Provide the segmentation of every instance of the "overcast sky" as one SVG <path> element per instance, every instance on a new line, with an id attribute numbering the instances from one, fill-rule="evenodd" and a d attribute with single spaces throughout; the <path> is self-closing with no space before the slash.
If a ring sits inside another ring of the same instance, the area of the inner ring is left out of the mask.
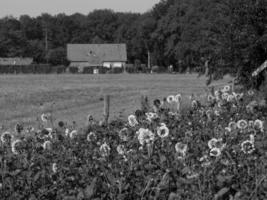
<path id="1" fill-rule="evenodd" d="M 111 9 L 115 11 L 132 12 L 144 12 L 152 8 L 152 7 L 161 0 L 0 0 L 0 18 L 9 15 L 13 15 L 14 17 L 18 17 L 23 14 L 27 14 L 34 17 L 39 15 L 42 13 L 48 13 L 53 15 L 61 13 L 72 14 L 77 12 L 87 14 L 95 9 L 102 9 L 106 8 Z"/>

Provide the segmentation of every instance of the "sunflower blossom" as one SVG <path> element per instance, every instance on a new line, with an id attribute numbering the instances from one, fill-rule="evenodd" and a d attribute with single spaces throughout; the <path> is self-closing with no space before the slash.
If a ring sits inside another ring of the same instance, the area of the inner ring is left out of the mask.
<path id="1" fill-rule="evenodd" d="M 102 157 L 106 157 L 109 156 L 110 152 L 110 150 L 111 150 L 109 146 L 106 142 L 104 143 L 100 146 L 100 153 Z"/>
<path id="2" fill-rule="evenodd" d="M 173 95 L 169 95 L 167 98 L 167 102 L 170 103 L 176 102 L 175 101 L 175 96 Z"/>
<path id="3" fill-rule="evenodd" d="M 140 128 L 138 132 L 137 131 L 139 143 L 143 146 L 145 144 L 149 144 L 154 141 L 155 137 L 154 133 L 153 133 L 148 129 Z"/>
<path id="4" fill-rule="evenodd" d="M 128 118 L 128 122 L 131 127 L 136 127 L 134 126 L 138 125 L 138 122 L 135 115 L 130 115 Z"/>
<path id="5" fill-rule="evenodd" d="M 250 140 L 245 140 L 245 141 L 241 143 L 241 152 L 242 150 L 245 154 L 249 154 L 253 153 L 254 149 L 255 150 L 254 142 Z"/>
<path id="6" fill-rule="evenodd" d="M 213 148 L 210 150 L 210 156 L 215 157 L 219 157 L 221 154 L 221 149 L 219 148 L 215 148 L 217 147 Z"/>
<path id="7" fill-rule="evenodd" d="M 1 136 L 1 141 L 2 143 L 6 143 L 7 141 L 11 141 L 13 139 L 13 135 L 9 132 L 5 131 L 7 132 L 2 133 Z"/>
<path id="8" fill-rule="evenodd" d="M 43 146 L 43 148 L 47 150 L 51 150 L 52 148 L 52 143 L 49 141 L 45 141 L 42 146 Z"/>
<path id="9" fill-rule="evenodd" d="M 188 148 L 187 144 L 184 144 L 180 142 L 178 142 L 177 144 L 176 142 L 175 149 L 178 154 L 179 154 L 178 157 L 181 158 L 185 157 L 186 153 L 188 149 Z"/>
<path id="10" fill-rule="evenodd" d="M 18 139 L 16 140 L 15 140 L 11 143 L 11 147 L 12 153 L 18 155 L 19 153 L 17 149 L 16 150 L 16 145 L 20 143 L 22 143 L 22 141 Z"/>
<path id="11" fill-rule="evenodd" d="M 157 128 L 157 133 L 159 137 L 163 138 L 168 137 L 169 133 L 169 129 L 165 126 L 167 125 L 163 126 L 161 126 Z"/>
<path id="12" fill-rule="evenodd" d="M 246 129 L 248 126 L 248 125 L 247 121 L 242 119 L 243 120 L 239 120 L 237 123 L 237 127 L 242 130 Z"/>

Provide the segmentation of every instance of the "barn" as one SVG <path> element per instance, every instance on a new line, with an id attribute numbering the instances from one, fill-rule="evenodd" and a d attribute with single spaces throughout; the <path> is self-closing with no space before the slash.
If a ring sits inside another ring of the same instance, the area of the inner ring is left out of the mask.
<path id="1" fill-rule="evenodd" d="M 127 59 L 126 44 L 67 44 L 67 58 L 70 62 L 70 67 L 78 67 L 80 72 L 82 72 L 86 66 L 94 69 L 97 68 L 102 67 L 111 69 L 114 68 L 124 68 L 127 61 Z"/>

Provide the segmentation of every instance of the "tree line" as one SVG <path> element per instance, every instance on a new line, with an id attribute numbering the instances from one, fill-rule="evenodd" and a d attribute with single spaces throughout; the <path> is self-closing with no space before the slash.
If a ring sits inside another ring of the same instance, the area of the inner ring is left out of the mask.
<path id="1" fill-rule="evenodd" d="M 66 54 L 66 43 L 127 43 L 128 63 L 147 63 L 147 53 L 150 52 L 152 65 L 164 66 L 173 65 L 175 70 L 181 72 L 188 70 L 193 70 L 204 74 L 205 68 L 205 62 L 209 67 L 209 73 L 215 77 L 226 73 L 237 74 L 245 80 L 249 79 L 249 74 L 267 58 L 267 0 L 262 0 L 162 0 L 148 11 L 142 14 L 138 13 L 129 13 L 115 12 L 111 10 L 95 10 L 87 15 L 77 13 L 72 15 L 59 14 L 54 16 L 46 13 L 36 17 L 25 15 L 16 18 L 9 16 L 0 19 L 0 57 L 12 57 L 16 56 L 27 57 L 33 57 L 36 63 L 44 63 L 48 62 L 54 65 L 67 65 Z"/>

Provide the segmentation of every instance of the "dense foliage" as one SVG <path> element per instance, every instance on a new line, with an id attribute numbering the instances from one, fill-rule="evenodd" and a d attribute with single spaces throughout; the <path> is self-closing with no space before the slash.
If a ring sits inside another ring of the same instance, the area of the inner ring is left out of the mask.
<path id="1" fill-rule="evenodd" d="M 226 73 L 238 74 L 244 82 L 248 80 L 252 70 L 259 66 L 267 58 L 267 0 L 227 0 L 223 1 L 215 0 L 162 0 L 149 11 L 143 14 L 127 13 L 117 13 L 110 10 L 95 10 L 87 15 L 75 14 L 68 16 L 64 14 L 59 14 L 55 16 L 44 14 L 35 18 L 25 15 L 17 19 L 8 16 L 0 20 L 0 57 L 11 56 L 25 56 L 34 57 L 36 62 L 43 62 L 48 61 L 53 64 L 66 64 L 66 43 L 127 43 L 129 63 L 147 63 L 147 51 L 151 52 L 152 65 L 167 66 L 173 64 L 175 71 L 184 71 L 189 68 L 201 72 L 205 71 L 205 63 L 209 64 L 210 74 L 220 75 Z M 44 46 L 47 37 L 48 47 Z"/>
<path id="2" fill-rule="evenodd" d="M 5 132 L 1 134 L 0 159 L 1 174 L 0 185 L 1 199 L 74 199 L 156 199 L 183 200 L 188 199 L 209 200 L 245 200 L 249 199 L 262 200 L 267 198 L 267 167 L 266 102 L 255 99 L 252 90 L 245 94 L 232 92 L 228 85 L 221 90 L 216 91 L 208 96 L 207 105 L 203 105 L 192 96 L 191 99 L 192 107 L 181 112 L 181 102 L 189 101 L 180 95 L 170 96 L 165 101 L 155 100 L 152 107 L 146 106 L 146 112 L 138 110 L 125 121 L 117 120 L 109 124 L 98 123 L 89 115 L 87 128 L 78 130 L 75 124 L 68 125 L 60 121 L 55 128 L 51 114 L 42 114 L 38 131 L 18 124 L 15 128 L 16 133 Z"/>

